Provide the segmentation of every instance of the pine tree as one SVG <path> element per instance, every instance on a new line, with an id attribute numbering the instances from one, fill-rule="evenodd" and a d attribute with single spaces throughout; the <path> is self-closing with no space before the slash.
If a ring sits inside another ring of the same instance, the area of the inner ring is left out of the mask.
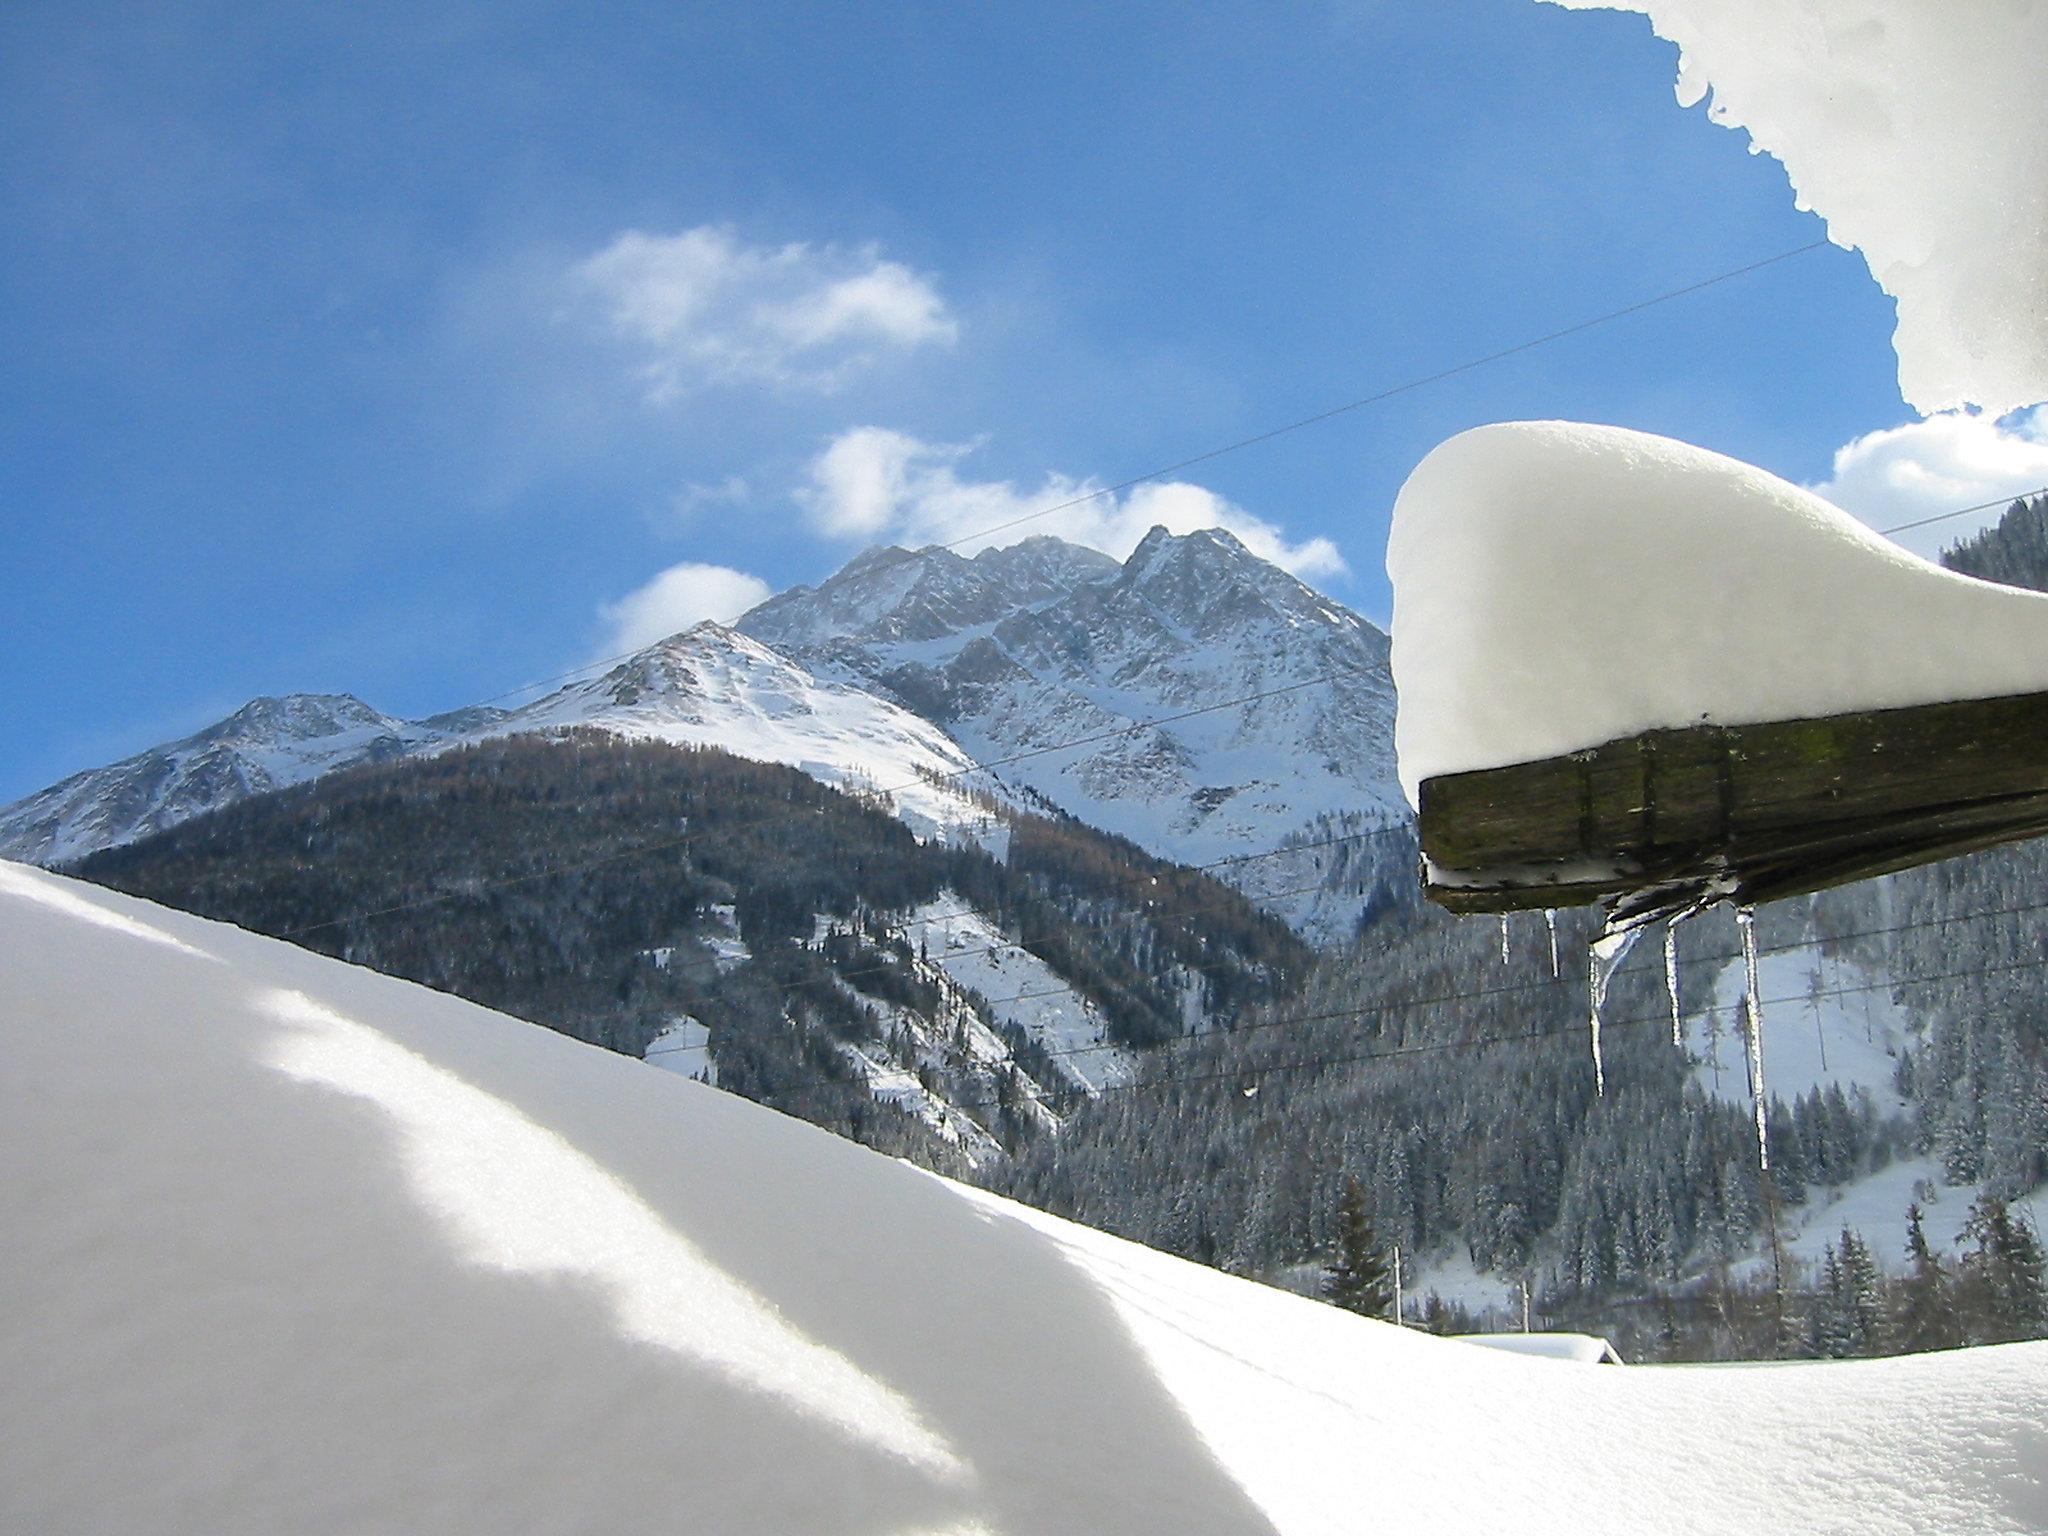
<path id="1" fill-rule="evenodd" d="M 2040 1240 L 2023 1221 L 2015 1219 L 2003 1200 L 1986 1193 L 1972 1206 L 1963 1231 L 1977 1246 L 1963 1261 L 1967 1310 L 1974 1342 L 2009 1342 L 2036 1337 L 2048 1323 L 2048 1256 L 2044 1256 Z"/>
<path id="2" fill-rule="evenodd" d="M 1325 1273 L 1322 1293 L 1329 1302 L 1364 1316 L 1383 1318 L 1390 1316 L 1394 1301 L 1391 1271 L 1368 1220 L 1363 1187 L 1355 1176 L 1346 1176 L 1337 1205 L 1337 1227 L 1333 1259 Z"/>
<path id="3" fill-rule="evenodd" d="M 1920 1352 L 1959 1347 L 1965 1339 L 1957 1316 L 1952 1278 L 1924 1237 L 1922 1208 L 1916 1202 L 1908 1206 L 1907 1272 L 1899 1283 L 1893 1319 L 1893 1333 L 1897 1348 L 1904 1352 Z"/>
<path id="4" fill-rule="evenodd" d="M 1845 1316 L 1849 1326 L 1850 1353 L 1861 1357 L 1888 1353 L 1890 1340 L 1889 1320 L 1884 1302 L 1884 1281 L 1880 1270 L 1861 1236 L 1847 1227 L 1842 1229 L 1840 1258 Z"/>

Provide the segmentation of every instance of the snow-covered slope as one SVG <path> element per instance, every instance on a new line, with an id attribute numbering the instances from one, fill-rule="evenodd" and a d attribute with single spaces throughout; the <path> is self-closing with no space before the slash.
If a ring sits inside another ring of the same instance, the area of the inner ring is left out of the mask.
<path id="1" fill-rule="evenodd" d="M 487 729 L 500 712 L 477 710 L 415 722 L 389 718 L 350 695 L 295 695 L 254 700 L 227 718 L 199 732 L 104 767 L 74 775 L 0 810 L 0 855 L 38 863 L 57 863 L 158 831 L 233 800 L 298 783 L 355 763 L 382 761 L 444 744 L 471 730 Z"/>
<path id="2" fill-rule="evenodd" d="M 1383 1523 L 1442 1532 L 1985 1532 L 2039 1529 L 2047 1519 L 2048 1344 L 1891 1360 L 1747 1368 L 1597 1369 L 1514 1357 L 1398 1330 L 1175 1260 L 925 1175 L 706 1087 L 425 990 L 19 866 L 0 866 L 0 1296 L 0 1529 L 189 1533 L 622 1531 L 1060 1533 L 1348 1532 Z"/>
<path id="3" fill-rule="evenodd" d="M 1393 693 L 1385 636 L 1363 619 L 1258 558 L 1222 529 L 1177 536 L 1156 528 L 1123 565 L 1048 538 L 966 559 L 941 549 L 872 552 L 814 591 L 797 588 L 742 617 L 738 626 L 822 672 L 879 688 L 941 725 L 976 758 L 1072 814 L 1178 861 L 1199 863 L 1272 848 L 1316 817 L 1362 812 L 1371 823 L 1406 819 L 1392 764 Z M 1220 872 L 1258 895 L 1301 883 L 1300 871 L 1253 864 Z M 1133 724 L 1201 711 L 1143 731 Z M 1251 702 L 1211 712 L 1210 706 L 1240 698 Z"/>
<path id="4" fill-rule="evenodd" d="M 506 716 L 485 734 L 501 735 L 585 726 L 688 745 L 713 746 L 753 760 L 785 763 L 844 790 L 890 791 L 895 810 L 923 833 L 984 827 L 991 818 L 969 795 L 968 758 L 946 734 L 927 721 L 859 687 L 822 681 L 770 648 L 722 625 L 706 623 L 653 645 L 595 679 L 575 683 Z"/>

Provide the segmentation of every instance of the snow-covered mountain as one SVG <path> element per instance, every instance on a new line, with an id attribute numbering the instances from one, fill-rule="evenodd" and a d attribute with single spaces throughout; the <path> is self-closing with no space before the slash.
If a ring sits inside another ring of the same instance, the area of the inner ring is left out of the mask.
<path id="1" fill-rule="evenodd" d="M 846 791 L 888 792 L 897 813 L 926 835 L 981 827 L 991 816 L 971 797 L 970 760 L 942 729 L 862 687 L 823 680 L 762 643 L 723 625 L 706 623 L 652 645 L 594 679 L 573 683 L 490 724 L 478 737 L 589 727 L 685 745 L 714 746 L 752 760 L 785 763 Z"/>
<path id="2" fill-rule="evenodd" d="M 1409 816 L 1395 777 L 1392 744 L 1394 698 L 1384 633 L 1255 555 L 1229 533 L 1214 529 L 1178 536 L 1155 528 L 1125 563 L 1045 537 L 967 559 L 944 549 L 871 551 L 816 589 L 794 588 L 741 617 L 738 627 L 820 672 L 882 691 L 944 727 L 975 759 L 1079 818 L 1181 862 L 1205 863 L 1274 848 L 1292 836 L 1327 843 L 1329 825 L 1405 824 Z M 1316 879 L 1315 859 L 1308 856 L 1233 866 L 1225 875 L 1255 894 L 1273 895 Z M 1278 903 L 1301 919 L 1308 915 L 1293 897 Z"/>
<path id="3" fill-rule="evenodd" d="M 477 707 L 412 722 L 384 715 L 351 696 L 301 695 L 260 699 L 196 735 L 78 775 L 0 810 L 0 856 L 51 865 L 137 839 L 238 799 L 307 781 L 331 772 L 509 734 L 588 727 L 685 744 L 718 746 L 756 760 L 785 763 L 849 790 L 894 790 L 897 811 L 925 832 L 979 826 L 988 816 L 966 794 L 966 756 L 943 732 L 895 704 L 855 687 L 824 682 L 755 641 L 719 625 L 706 624 L 659 642 L 595 678 L 577 682 L 514 711 Z"/>
<path id="4" fill-rule="evenodd" d="M 0 811 L 0 856 L 50 865 L 147 835 L 234 800 L 299 783 L 357 763 L 384 761 L 437 747 L 493 726 L 503 712 L 479 708 L 413 722 L 386 716 L 351 695 L 299 694 L 255 699 L 229 717 L 190 736 L 148 750 L 108 766 L 75 774 Z"/>
<path id="5" fill-rule="evenodd" d="M 725 749 L 792 765 L 840 787 L 896 790 L 896 810 L 924 833 L 970 830 L 988 819 L 969 794 L 1031 795 L 1172 860 L 1202 864 L 1268 851 L 1292 838 L 1315 846 L 1284 859 L 1260 858 L 1225 867 L 1226 877 L 1310 930 L 1340 928 L 1357 909 L 1359 843 L 1331 849 L 1331 840 L 1408 818 L 1394 775 L 1388 640 L 1376 627 L 1213 530 L 1178 536 L 1156 528 L 1126 562 L 1048 537 L 966 558 L 944 549 L 868 551 L 817 588 L 797 587 L 762 604 L 731 628 L 707 624 L 653 646 L 606 672 L 516 710 L 476 709 L 414 722 L 390 718 L 345 695 L 263 699 L 196 736 L 66 780 L 0 812 L 0 855 L 47 865 L 145 835 L 227 802 L 352 766 L 510 733 L 586 726 Z"/>

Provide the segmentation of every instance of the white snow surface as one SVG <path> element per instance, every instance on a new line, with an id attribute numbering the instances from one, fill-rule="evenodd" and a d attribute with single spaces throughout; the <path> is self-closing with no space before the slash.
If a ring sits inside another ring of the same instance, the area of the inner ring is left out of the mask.
<path id="1" fill-rule="evenodd" d="M 588 1532 L 1169 1533 L 1351 1532 L 1369 1520 L 1442 1532 L 2012 1532 L 2048 1525 L 2048 1345 L 2028 1344 L 1895 1360 L 1741 1368 L 1573 1370 L 1399 1330 L 1176 1260 L 919 1172 L 743 1101 L 438 993 L 16 865 L 0 868 L 0 1459 L 0 1530 L 43 1533 Z"/>
<path id="2" fill-rule="evenodd" d="M 1922 414 L 1972 403 L 1996 414 L 2048 398 L 2048 134 L 2038 130 L 2041 67 L 2048 54 L 2048 5 L 2040 0 L 1551 0 L 1568 8 L 1629 10 L 1647 14 L 1657 34 L 1680 45 L 1677 100 L 1688 108 L 1711 92 L 1710 119 L 1749 132 L 1753 148 L 1783 162 L 1800 208 L 1818 212 L 1835 244 L 1861 250 L 1875 279 L 1897 302 L 1896 347 L 1902 396 Z"/>
<path id="3" fill-rule="evenodd" d="M 1091 1094 L 1131 1079 L 1134 1065 L 1130 1051 L 1109 1041 L 1106 1022 L 1099 1009 L 1035 954 L 1005 938 L 987 917 L 950 890 L 912 912 L 905 924 L 909 941 L 956 985 L 981 992 L 998 1022 L 1016 1025 L 1051 1054 L 1061 1071 Z M 1008 1047 L 1001 1047 L 1001 1059 L 1009 1059 Z"/>
<path id="4" fill-rule="evenodd" d="M 644 1060 L 665 1070 L 701 1080 L 712 1086 L 717 1085 L 717 1065 L 711 1049 L 709 1028 L 693 1016 L 682 1015 L 676 1017 L 648 1046 L 643 1053 Z"/>
<path id="5" fill-rule="evenodd" d="M 1971 1248 L 1961 1238 L 1968 1212 L 1982 1191 L 1979 1185 L 1952 1186 L 1943 1182 L 1938 1164 L 1931 1158 L 1901 1159 L 1835 1190 L 1810 1187 L 1806 1203 L 1786 1210 L 1782 1250 L 1790 1258 L 1817 1273 L 1829 1246 L 1838 1246 L 1843 1229 L 1853 1230 L 1865 1241 L 1881 1268 L 1895 1274 L 1906 1273 L 1907 1209 L 1917 1203 L 1923 1211 L 1923 1234 L 1934 1251 L 1954 1261 Z M 2048 1230 L 2048 1188 L 2007 1202 L 2015 1219 L 2031 1222 L 2037 1231 Z M 1751 1272 L 1764 1273 L 1770 1262 L 1766 1248 L 1750 1261 Z"/>
<path id="6" fill-rule="evenodd" d="M 1423 778 L 1556 756 L 1655 728 L 1751 723 L 2048 689 L 2048 597 L 1951 573 L 1890 543 L 1813 493 L 1734 459 L 1668 439 L 1616 427 L 1562 422 L 1515 422 L 1475 428 L 1441 443 L 1411 474 L 1397 498 L 1386 562 L 1394 586 L 1392 662 L 1399 703 L 1395 732 L 1401 781 L 1412 805 Z"/>

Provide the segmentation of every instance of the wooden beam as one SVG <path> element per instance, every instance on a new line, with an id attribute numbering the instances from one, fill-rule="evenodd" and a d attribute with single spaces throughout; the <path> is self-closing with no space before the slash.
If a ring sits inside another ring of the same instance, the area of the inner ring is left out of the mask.
<path id="1" fill-rule="evenodd" d="M 1498 912 L 1609 901 L 1650 910 L 1674 910 L 1715 892 L 1746 902 L 1788 897 L 2048 832 L 2048 692 L 1737 726 L 1712 725 L 1647 732 L 1567 756 L 1428 779 L 1421 784 L 1419 825 L 1426 894 L 1453 912 Z"/>

